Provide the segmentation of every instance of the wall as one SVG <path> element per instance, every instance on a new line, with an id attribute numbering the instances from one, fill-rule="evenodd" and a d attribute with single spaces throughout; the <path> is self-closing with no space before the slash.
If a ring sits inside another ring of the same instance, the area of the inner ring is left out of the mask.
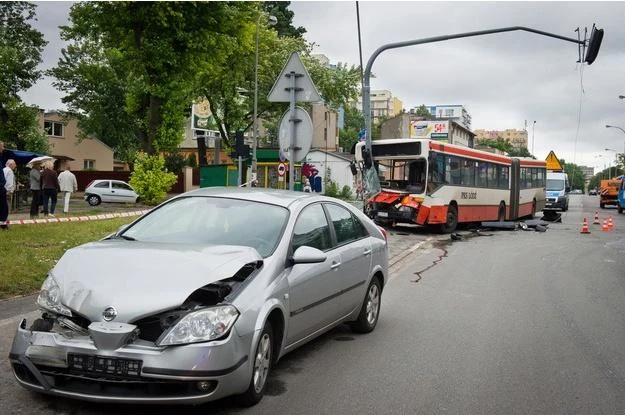
<path id="1" fill-rule="evenodd" d="M 353 193 L 355 193 L 355 179 L 351 172 L 349 165 L 349 161 L 326 153 L 322 151 L 311 150 L 306 157 L 306 163 L 313 165 L 319 171 L 318 176 L 324 178 L 328 167 L 330 171 L 330 179 L 338 184 L 339 191 L 345 186 L 351 187 Z"/>

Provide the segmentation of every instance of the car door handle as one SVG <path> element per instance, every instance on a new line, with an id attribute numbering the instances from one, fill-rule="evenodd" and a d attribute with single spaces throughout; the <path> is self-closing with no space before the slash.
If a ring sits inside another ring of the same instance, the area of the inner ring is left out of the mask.
<path id="1" fill-rule="evenodd" d="M 339 262 L 333 262 L 332 266 L 331 264 L 331 269 L 335 269 L 339 267 L 342 264 Z"/>
<path id="2" fill-rule="evenodd" d="M 371 254 L 372 250 L 370 249 L 366 249 L 364 252 L 364 256 L 367 256 Z"/>

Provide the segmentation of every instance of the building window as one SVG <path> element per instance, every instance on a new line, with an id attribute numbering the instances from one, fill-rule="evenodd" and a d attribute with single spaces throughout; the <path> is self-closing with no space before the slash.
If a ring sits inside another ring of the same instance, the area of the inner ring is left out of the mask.
<path id="1" fill-rule="evenodd" d="M 453 109 L 445 109 L 445 117 L 452 117 L 453 115 Z"/>
<path id="2" fill-rule="evenodd" d="M 45 131 L 48 136 L 59 137 L 63 137 L 63 124 L 59 122 L 48 121 L 44 121 L 44 127 Z"/>
<path id="3" fill-rule="evenodd" d="M 90 160 L 86 159 L 84 160 L 83 169 L 86 170 L 94 170 L 95 168 L 95 160 Z"/>

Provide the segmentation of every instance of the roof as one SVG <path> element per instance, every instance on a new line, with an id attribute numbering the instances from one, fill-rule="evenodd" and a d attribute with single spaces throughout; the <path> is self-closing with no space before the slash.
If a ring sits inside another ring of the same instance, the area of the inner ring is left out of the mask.
<path id="1" fill-rule="evenodd" d="M 353 156 L 351 153 L 347 152 L 331 152 L 319 149 L 310 149 L 309 154 L 313 152 L 319 152 L 337 157 L 349 162 L 353 161 Z"/>

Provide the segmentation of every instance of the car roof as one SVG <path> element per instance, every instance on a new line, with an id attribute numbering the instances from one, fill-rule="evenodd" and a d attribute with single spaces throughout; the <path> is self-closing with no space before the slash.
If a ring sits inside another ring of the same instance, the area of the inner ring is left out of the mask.
<path id="1" fill-rule="evenodd" d="M 196 196 L 206 196 L 230 198 L 235 199 L 255 201 L 264 203 L 268 203 L 280 206 L 287 207 L 294 203 L 302 201 L 325 200 L 338 200 L 333 198 L 330 198 L 313 193 L 274 189 L 260 188 L 219 187 L 207 187 L 194 190 L 182 194 L 177 197 Z"/>

